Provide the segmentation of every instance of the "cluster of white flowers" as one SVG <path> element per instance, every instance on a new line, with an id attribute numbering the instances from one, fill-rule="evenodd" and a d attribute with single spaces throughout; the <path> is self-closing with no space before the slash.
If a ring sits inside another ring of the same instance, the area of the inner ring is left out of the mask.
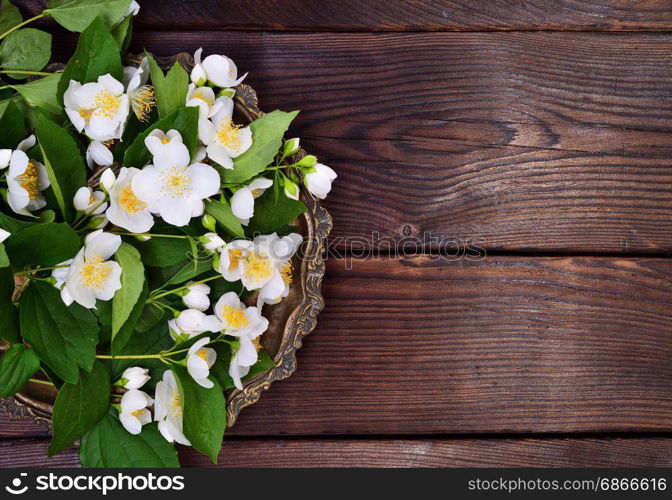
<path id="1" fill-rule="evenodd" d="M 76 129 L 89 139 L 86 151 L 86 164 L 100 176 L 100 189 L 80 186 L 72 201 L 77 214 L 74 226 L 91 231 L 76 256 L 53 267 L 52 280 L 66 306 L 74 303 L 95 310 L 97 301 L 110 301 L 122 286 L 122 266 L 113 259 L 123 242 L 115 228 L 121 228 L 139 239 L 149 239 L 157 217 L 176 228 L 188 225 L 194 217 L 203 217 L 208 198 L 225 195 L 217 168 L 234 169 L 234 160 L 252 147 L 254 138 L 250 128 L 233 123 L 235 87 L 243 81 L 233 60 L 219 54 L 201 58 L 202 50 L 198 49 L 185 104 L 199 109 L 198 141 L 192 154 L 178 131 L 153 129 L 144 140 L 152 162 L 142 168 L 122 167 L 112 170 L 115 159 L 109 145 L 121 140 L 131 113 L 145 122 L 156 103 L 152 88 L 147 84 L 149 73 L 147 61 L 125 69 L 122 83 L 108 73 L 89 83 L 70 81 L 64 96 L 65 112 Z M 270 326 L 261 309 L 267 304 L 276 304 L 289 294 L 293 273 L 292 259 L 303 242 L 300 234 L 256 236 L 253 240 L 241 239 L 226 241 L 214 231 L 197 239 L 204 250 L 214 256 L 214 269 L 226 282 L 241 282 L 245 290 L 258 293 L 255 305 L 247 306 L 236 292 L 225 293 L 212 305 L 210 287 L 203 282 L 189 283 L 178 290 L 185 308 L 168 321 L 168 329 L 176 345 L 192 342 L 182 363 L 196 383 L 207 390 L 215 387 L 209 372 L 217 360 L 217 351 L 209 346 L 221 341 L 231 346 L 230 376 L 236 388 L 242 389 L 243 379 L 258 360 L 259 338 Z M 137 365 L 126 370 L 117 384 L 126 390 L 118 406 L 121 424 L 132 434 L 140 433 L 143 426 L 155 420 L 167 441 L 190 445 L 183 432 L 181 395 L 173 372 L 165 371 L 152 397 L 140 389 L 151 379 L 148 370 Z M 47 205 L 42 192 L 51 185 L 45 165 L 28 157 L 37 140 L 32 135 L 12 149 L 0 149 L 0 169 L 7 168 L 7 201 L 14 212 L 27 216 Z M 254 216 L 254 203 L 275 181 L 260 174 L 243 185 L 228 186 L 231 211 L 246 226 Z M 319 199 L 327 196 L 337 173 L 314 160 L 299 164 L 307 190 Z M 286 197 L 299 199 L 298 177 L 280 176 Z M 286 141 L 282 160 L 299 152 L 299 138 Z M 136 15 L 138 6 L 134 1 L 127 15 Z M 0 244 L 11 235 L 0 229 Z"/>

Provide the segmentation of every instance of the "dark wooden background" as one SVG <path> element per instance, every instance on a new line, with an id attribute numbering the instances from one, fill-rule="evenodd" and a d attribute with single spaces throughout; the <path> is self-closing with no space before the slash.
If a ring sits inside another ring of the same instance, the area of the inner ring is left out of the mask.
<path id="1" fill-rule="evenodd" d="M 672 3 L 668 0 L 324 0 L 206 1 L 146 0 L 136 21 L 134 50 L 144 48 L 161 55 L 202 48 L 231 56 L 259 94 L 263 109 L 303 109 L 294 129 L 307 149 L 337 170 L 340 176 L 325 204 L 334 216 L 334 251 L 348 259 L 330 258 L 324 289 L 327 307 L 298 357 L 299 371 L 245 411 L 225 441 L 220 466 L 672 466 Z M 75 465 L 75 449 L 46 460 L 48 430 L 31 422 L 10 420 L 0 409 L 0 466 Z M 469 241 L 487 252 L 485 260 L 440 258 Z M 74 48 L 74 38 L 53 27 L 57 55 L 65 60 Z M 180 450 L 185 466 L 206 466 L 208 460 L 189 449 Z M 426 232 L 449 243 L 412 243 Z M 40 1 L 20 1 L 24 14 L 40 10 Z"/>

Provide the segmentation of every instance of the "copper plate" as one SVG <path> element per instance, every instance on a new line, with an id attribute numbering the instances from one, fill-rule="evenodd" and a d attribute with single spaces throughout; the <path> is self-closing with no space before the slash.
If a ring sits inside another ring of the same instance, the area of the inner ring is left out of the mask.
<path id="1" fill-rule="evenodd" d="M 302 345 L 303 340 L 316 326 L 317 316 L 324 307 L 324 301 L 321 292 L 321 285 L 325 272 L 324 256 L 327 238 L 332 228 L 332 217 L 302 185 L 301 198 L 309 210 L 293 223 L 304 237 L 303 249 L 295 256 L 293 283 L 288 297 L 277 305 L 264 307 L 264 314 L 269 320 L 269 329 L 261 338 L 262 345 L 274 359 L 276 367 L 269 371 L 250 378 L 244 382 L 242 390 L 233 389 L 227 393 L 228 428 L 233 425 L 242 409 L 254 403 L 260 398 L 262 391 L 269 389 L 273 382 L 288 378 L 296 370 L 296 352 Z M 0 404 L 13 418 L 28 419 L 49 424 L 56 392 L 54 388 L 40 384 L 30 384 L 13 398 L 0 400 Z M 257 95 L 250 86 L 242 84 L 236 88 L 235 109 L 238 119 L 249 123 L 264 114 L 259 108 Z M 157 58 L 157 62 L 166 70 L 175 60 L 189 71 L 193 66 L 193 57 L 185 52 L 168 58 Z M 140 57 L 130 57 L 128 62 L 138 64 Z M 302 150 L 299 155 L 305 154 Z"/>

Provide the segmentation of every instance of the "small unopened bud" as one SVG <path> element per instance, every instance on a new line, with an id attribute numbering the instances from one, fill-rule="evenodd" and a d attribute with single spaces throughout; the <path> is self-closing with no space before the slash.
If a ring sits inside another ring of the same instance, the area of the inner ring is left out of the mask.
<path id="1" fill-rule="evenodd" d="M 100 178 L 100 185 L 103 190 L 107 193 L 111 190 L 113 186 L 116 181 L 116 177 L 114 173 L 111 168 L 107 168 L 102 174 Z"/>
<path id="2" fill-rule="evenodd" d="M 299 186 L 288 178 L 283 179 L 284 188 L 284 192 L 287 197 L 298 201 L 299 195 Z"/>
<path id="3" fill-rule="evenodd" d="M 231 88 L 225 88 L 220 91 L 217 95 L 217 97 L 225 97 L 232 98 L 234 97 L 236 92 L 235 89 Z"/>
<path id="4" fill-rule="evenodd" d="M 283 153 L 284 158 L 291 156 L 295 154 L 299 151 L 300 147 L 300 138 L 292 138 L 285 142 Z"/>
<path id="5" fill-rule="evenodd" d="M 307 155 L 296 164 L 300 167 L 312 167 L 317 164 L 318 158 L 313 155 Z"/>
<path id="6" fill-rule="evenodd" d="M 207 213 L 202 216 L 201 222 L 204 228 L 210 231 L 215 232 L 216 230 L 216 219 L 211 215 Z"/>
<path id="7" fill-rule="evenodd" d="M 89 222 L 86 227 L 88 229 L 96 230 L 104 228 L 109 222 L 108 218 L 104 215 L 100 215 L 92 218 Z"/>

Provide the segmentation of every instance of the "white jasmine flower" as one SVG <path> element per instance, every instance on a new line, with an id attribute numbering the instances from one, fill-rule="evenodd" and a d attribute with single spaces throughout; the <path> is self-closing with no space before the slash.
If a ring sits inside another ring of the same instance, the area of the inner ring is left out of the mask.
<path id="1" fill-rule="evenodd" d="M 69 272 L 69 268 L 73 261 L 73 258 L 60 263 L 52 272 L 52 276 L 55 280 L 54 287 L 60 290 L 62 300 L 66 306 L 70 306 L 74 301 L 72 297 L 69 293 L 66 286 L 65 287 Z"/>
<path id="2" fill-rule="evenodd" d="M 121 410 L 119 416 L 121 423 L 128 432 L 134 435 L 140 434 L 142 430 L 142 426 L 152 422 L 151 412 L 146 408 L 154 404 L 154 400 L 144 392 L 136 389 L 131 389 L 124 394 L 120 402 Z"/>
<path id="3" fill-rule="evenodd" d="M 269 323 L 267 319 L 262 316 L 260 310 L 256 307 L 246 307 L 240 300 L 238 296 L 235 292 L 228 292 L 221 297 L 214 308 L 215 314 L 221 323 L 227 335 L 239 337 L 247 337 L 251 340 L 257 337 L 267 330 Z"/>
<path id="4" fill-rule="evenodd" d="M 169 331 L 171 336 L 175 341 L 184 335 L 188 339 L 206 332 L 218 333 L 224 328 L 215 315 L 207 315 L 201 311 L 194 309 L 188 309 L 183 311 L 174 319 L 169 320 Z"/>
<path id="5" fill-rule="evenodd" d="M 109 192 L 116 181 L 116 177 L 112 169 L 108 168 L 109 169 L 105 169 L 100 177 L 100 184 L 103 189 L 107 192 Z"/>
<path id="6" fill-rule="evenodd" d="M 149 76 L 149 64 L 147 59 L 143 58 L 137 68 L 132 66 L 124 67 L 123 72 L 123 78 L 131 108 L 138 120 L 145 122 L 149 121 L 151 111 L 156 105 L 156 100 L 154 91 L 152 86 L 146 84 Z"/>
<path id="7" fill-rule="evenodd" d="M 217 234 L 211 232 L 207 233 L 200 238 L 204 248 L 208 251 L 212 253 L 216 253 L 219 249 L 226 245 L 225 241 Z"/>
<path id="8" fill-rule="evenodd" d="M 8 167 L 11 161 L 13 150 L 11 149 L 0 149 L 0 171 Z M 31 135 L 19 143 L 16 149 L 22 151 L 26 154 L 36 143 L 36 139 L 34 135 Z"/>
<path id="9" fill-rule="evenodd" d="M 246 78 L 247 73 L 238 79 L 238 71 L 234 62 L 228 57 L 221 55 L 212 55 L 208 56 L 201 62 L 202 48 L 199 48 L 194 55 L 195 66 L 191 74 L 191 81 L 198 86 L 203 86 L 207 80 L 220 88 L 234 87 L 240 84 Z"/>
<path id="10" fill-rule="evenodd" d="M 262 195 L 273 184 L 273 180 L 262 177 L 257 177 L 251 181 L 249 185 L 241 188 L 234 193 L 231 200 L 231 206 L 233 214 L 239 219 L 243 225 L 248 225 L 250 220 L 254 214 L 254 200 Z"/>
<path id="11" fill-rule="evenodd" d="M 140 7 L 139 3 L 135 0 L 133 0 L 129 6 L 128 10 L 127 11 L 124 16 L 124 17 L 135 16 L 139 13 L 140 9 Z"/>
<path id="12" fill-rule="evenodd" d="M 133 188 L 133 179 L 140 173 L 140 169 L 122 167 L 119 173 L 119 177 L 113 180 L 113 174 L 105 179 L 110 199 L 110 206 L 107 210 L 106 215 L 109 220 L 115 225 L 123 228 L 133 233 L 144 233 L 149 231 L 154 224 L 154 218 L 148 207 L 148 204 L 140 200 L 136 195 Z M 107 174 L 108 170 L 103 175 Z M 103 180 L 101 177 L 101 184 Z"/>
<path id="13" fill-rule="evenodd" d="M 210 298 L 209 300 L 210 287 L 203 283 L 190 285 L 187 289 L 188 293 L 182 297 L 183 302 L 187 307 L 203 312 L 207 310 L 210 306 Z"/>
<path id="14" fill-rule="evenodd" d="M 176 442 L 183 445 L 190 446 L 192 445 L 184 435 L 183 430 L 183 414 L 182 399 L 174 375 L 170 370 L 166 370 L 163 375 L 163 380 L 157 383 L 155 394 L 155 421 L 159 422 L 158 426 L 161 433 L 166 440 L 171 443 Z"/>
<path id="15" fill-rule="evenodd" d="M 220 178 L 218 172 L 211 166 L 200 163 L 190 163 L 189 151 L 184 144 L 172 140 L 154 155 L 153 165 L 149 165 L 135 175 L 132 182 L 133 191 L 140 200 L 148 204 L 151 211 L 159 214 L 167 223 L 177 226 L 187 225 L 192 217 L 201 216 L 204 210 L 204 199 L 216 194 L 220 188 Z"/>
<path id="16" fill-rule="evenodd" d="M 149 370 L 141 367 L 130 367 L 124 371 L 120 380 L 120 385 L 128 390 L 135 389 L 139 389 L 145 385 L 150 379 Z"/>
<path id="17" fill-rule="evenodd" d="M 249 247 L 240 261 L 242 269 L 240 278 L 244 286 L 249 290 L 261 289 L 272 281 L 267 293 L 269 297 L 275 297 L 285 288 L 280 286 L 282 275 L 278 268 L 286 265 L 296 251 L 301 241 L 300 235 L 295 234 L 281 238 L 274 233 L 270 235 L 261 235 L 256 237 L 251 247 Z"/>
<path id="18" fill-rule="evenodd" d="M 98 215 L 104 212 L 107 208 L 107 203 L 105 202 L 106 196 L 102 191 L 93 191 L 85 186 L 79 189 L 76 193 L 73 200 L 73 204 L 76 210 L 84 213 L 88 215 Z"/>
<path id="19" fill-rule="evenodd" d="M 252 144 L 252 133 L 250 128 L 234 124 L 232 118 L 232 106 L 225 106 L 216 113 L 212 120 L 199 120 L 199 137 L 203 143 L 207 146 L 207 153 L 208 157 L 227 169 L 233 169 L 233 159 L 242 154 L 250 148 Z"/>
<path id="20" fill-rule="evenodd" d="M 108 166 L 112 165 L 114 161 L 112 152 L 100 141 L 91 141 L 86 152 L 86 161 L 89 168 L 93 168 L 95 165 L 104 166 Z"/>
<path id="21" fill-rule="evenodd" d="M 19 149 L 12 152 L 7 177 L 7 201 L 10 207 L 15 213 L 28 216 L 32 216 L 31 212 L 41 209 L 47 204 L 42 192 L 50 186 L 50 182 L 46 168 L 43 164 L 35 160 L 29 159 L 25 152 Z"/>
<path id="22" fill-rule="evenodd" d="M 318 162 L 314 167 L 316 172 L 306 174 L 304 178 L 304 183 L 310 192 L 319 199 L 324 199 L 330 193 L 332 182 L 338 177 L 335 171 L 329 167 Z"/>
<path id="23" fill-rule="evenodd" d="M 276 237 L 270 245 L 273 245 L 272 252 L 275 262 L 273 278 L 260 289 L 258 300 L 258 307 L 261 303 L 272 304 L 276 304 L 289 294 L 290 287 L 293 277 L 293 268 L 291 259 L 299 248 L 303 240 L 302 236 L 296 233 L 291 234 L 279 239 L 275 233 L 270 238 Z"/>
<path id="24" fill-rule="evenodd" d="M 235 240 L 223 246 L 221 250 L 218 272 L 219 271 L 225 280 L 232 282 L 240 280 L 243 272 L 243 262 L 246 257 L 248 250 L 253 246 L 253 242 L 246 240 Z"/>
<path id="25" fill-rule="evenodd" d="M 217 99 L 213 89 L 206 86 L 198 87 L 193 83 L 189 85 L 186 101 L 186 106 L 195 107 L 199 107 L 199 115 L 201 119 L 208 119 L 215 115 L 224 105 L 225 102 L 233 104 L 232 100 L 226 97 Z"/>
<path id="26" fill-rule="evenodd" d="M 214 364 L 217 358 L 217 354 L 214 349 L 204 347 L 210 342 L 210 338 L 206 337 L 196 342 L 189 350 L 187 356 L 187 368 L 188 372 L 199 385 L 207 389 L 214 387 L 214 383 L 208 378 L 210 369 Z"/>
<path id="27" fill-rule="evenodd" d="M 234 384 L 237 389 L 242 390 L 242 378 L 246 376 L 249 372 L 251 367 L 258 361 L 258 353 L 256 347 L 250 338 L 243 336 L 239 338 L 239 345 L 232 357 L 229 368 L 229 374 L 233 380 Z"/>
<path id="28" fill-rule="evenodd" d="M 109 260 L 117 251 L 122 242 L 121 237 L 99 230 L 89 234 L 86 238 L 84 248 L 82 248 L 71 262 L 65 284 L 66 295 L 84 307 L 91 309 L 95 308 L 96 299 L 106 301 L 112 299 L 116 291 L 121 288 L 120 276 L 122 271 L 121 267 L 117 262 Z"/>
<path id="29" fill-rule="evenodd" d="M 158 129 L 153 129 L 145 139 L 145 145 L 152 155 L 157 155 L 163 153 L 168 155 L 170 148 L 177 144 L 183 144 L 183 139 L 179 131 L 172 129 L 164 133 L 164 132 Z"/>
<path id="30" fill-rule="evenodd" d="M 84 132 L 91 140 L 104 141 L 121 138 L 129 112 L 129 98 L 124 92 L 124 85 L 108 74 L 99 77 L 97 82 L 87 83 L 83 85 L 71 79 L 69 86 L 64 95 L 65 110 L 72 123 L 79 132 Z"/>
<path id="31" fill-rule="evenodd" d="M 11 235 L 11 233 L 1 228 L 0 229 L 0 243 L 2 243 L 8 239 Z"/>

